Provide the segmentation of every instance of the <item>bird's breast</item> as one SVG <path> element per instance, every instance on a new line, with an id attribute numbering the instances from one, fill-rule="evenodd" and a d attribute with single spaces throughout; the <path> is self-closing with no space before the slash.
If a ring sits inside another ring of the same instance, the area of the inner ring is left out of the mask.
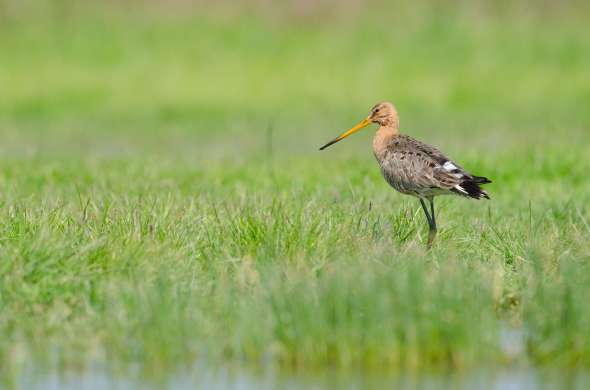
<path id="1" fill-rule="evenodd" d="M 383 163 L 387 156 L 389 149 L 393 146 L 392 140 L 398 136 L 397 130 L 389 127 L 381 126 L 377 131 L 373 139 L 373 150 L 375 157 L 380 165 L 383 166 Z"/>

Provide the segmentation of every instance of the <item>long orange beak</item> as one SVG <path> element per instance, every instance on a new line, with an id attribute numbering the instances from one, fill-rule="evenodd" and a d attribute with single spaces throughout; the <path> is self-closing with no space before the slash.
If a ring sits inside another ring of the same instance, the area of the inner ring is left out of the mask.
<path id="1" fill-rule="evenodd" d="M 371 120 L 368 118 L 366 118 L 349 130 L 340 135 L 320 148 L 320 150 L 323 150 L 328 147 L 353 134 L 354 133 L 371 124 Z"/>

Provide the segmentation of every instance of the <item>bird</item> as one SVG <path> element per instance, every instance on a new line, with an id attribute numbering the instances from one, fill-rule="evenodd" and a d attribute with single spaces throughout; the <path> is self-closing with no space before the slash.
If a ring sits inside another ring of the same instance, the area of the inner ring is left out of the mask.
<path id="1" fill-rule="evenodd" d="M 374 136 L 372 147 L 376 159 L 380 167 L 381 173 L 388 184 L 400 193 L 418 198 L 427 220 L 429 227 L 429 232 L 427 246 L 431 248 L 437 233 L 437 227 L 434 206 L 434 197 L 441 195 L 456 195 L 477 200 L 490 198 L 488 194 L 481 186 L 493 182 L 486 177 L 473 175 L 449 158 L 438 149 L 411 137 L 400 133 L 400 125 L 398 113 L 394 105 L 388 101 L 379 103 L 372 107 L 368 116 L 356 125 L 324 145 L 319 150 L 323 150 L 371 124 L 379 125 Z"/>

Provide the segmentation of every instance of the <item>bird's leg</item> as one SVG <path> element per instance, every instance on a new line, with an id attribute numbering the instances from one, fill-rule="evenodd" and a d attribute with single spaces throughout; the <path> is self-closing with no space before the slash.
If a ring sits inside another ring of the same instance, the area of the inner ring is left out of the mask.
<path id="1" fill-rule="evenodd" d="M 436 221 L 435 217 L 434 204 L 434 197 L 430 197 L 429 200 L 431 212 L 430 211 L 432 225 L 430 225 L 429 234 L 428 246 L 430 247 L 436 236 L 437 232 Z"/>
<path id="2" fill-rule="evenodd" d="M 427 219 L 429 226 L 432 226 L 432 220 L 430 214 L 426 205 L 423 199 L 421 198 L 419 198 L 421 205 Z"/>
<path id="3" fill-rule="evenodd" d="M 423 198 L 419 198 L 422 207 L 428 221 L 429 227 L 429 232 L 428 245 L 427 243 L 428 248 L 430 248 L 434 239 L 436 235 L 436 227 L 434 217 L 434 212 L 432 200 L 430 200 L 432 213 L 432 217 L 430 214 L 426 205 Z"/>

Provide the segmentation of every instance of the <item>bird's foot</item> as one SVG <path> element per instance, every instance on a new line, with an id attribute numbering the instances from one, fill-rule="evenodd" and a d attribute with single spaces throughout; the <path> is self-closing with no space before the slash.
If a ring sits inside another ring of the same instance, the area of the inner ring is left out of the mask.
<path id="1" fill-rule="evenodd" d="M 434 241 L 437 234 L 437 230 L 435 229 L 430 229 L 429 232 L 428 240 L 427 245 L 427 249 L 431 249 Z"/>

